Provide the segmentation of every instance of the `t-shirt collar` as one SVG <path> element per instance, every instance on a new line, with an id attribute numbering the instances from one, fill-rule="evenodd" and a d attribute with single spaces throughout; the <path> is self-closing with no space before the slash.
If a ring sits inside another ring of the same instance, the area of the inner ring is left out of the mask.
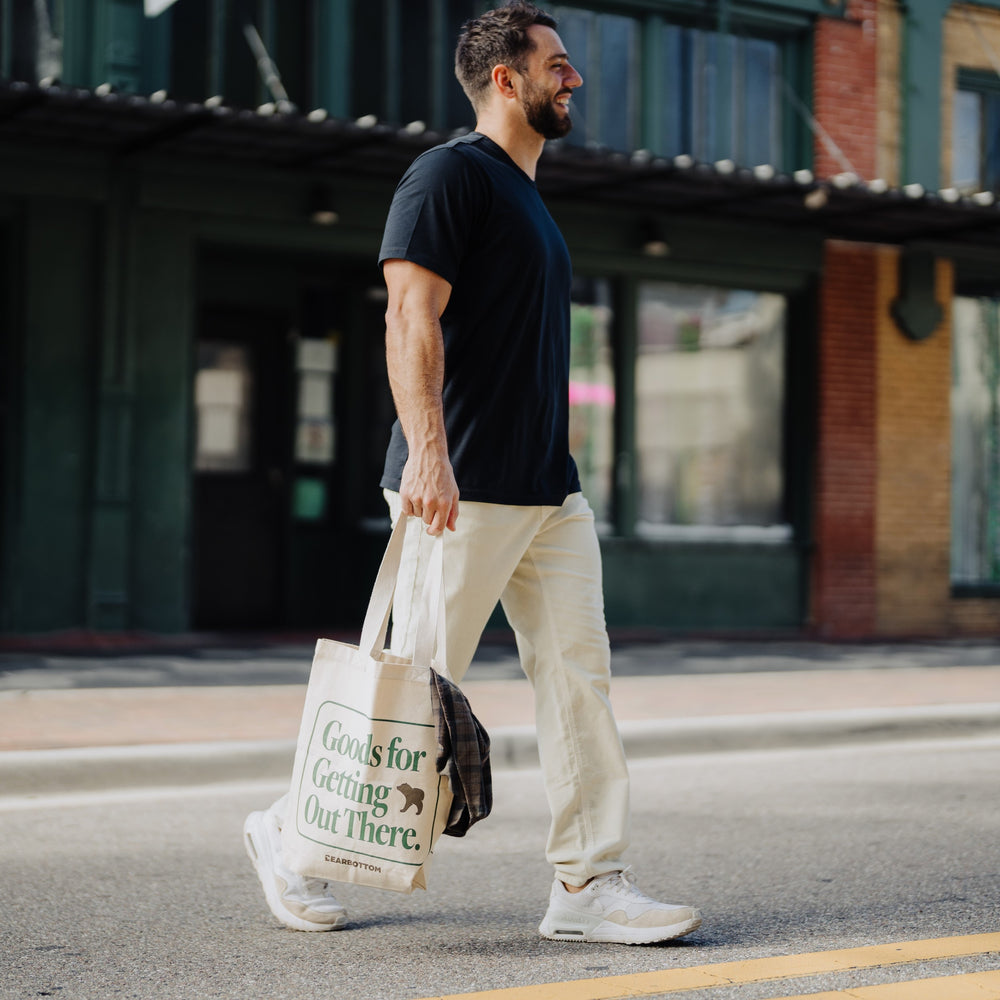
<path id="1" fill-rule="evenodd" d="M 502 147 L 488 136 L 473 130 L 470 135 L 484 151 L 510 166 L 531 185 L 535 187 L 535 181 L 520 168 Z"/>

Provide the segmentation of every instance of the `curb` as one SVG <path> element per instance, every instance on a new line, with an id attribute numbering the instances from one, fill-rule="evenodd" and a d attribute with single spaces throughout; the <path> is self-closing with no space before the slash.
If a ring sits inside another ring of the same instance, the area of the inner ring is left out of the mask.
<path id="1" fill-rule="evenodd" d="M 921 739 L 962 738 L 1000 734 L 1000 703 L 982 704 L 759 714 L 755 715 L 623 722 L 619 726 L 628 759 L 789 748 L 804 748 Z M 0 752 L 0 797 L 107 791 L 113 789 L 198 786 L 225 782 L 284 781 L 291 773 L 295 749 L 295 740 L 235 741 Z M 539 766 L 534 726 L 503 727 L 491 732 L 493 769 L 506 770 Z"/>
<path id="2" fill-rule="evenodd" d="M 978 704 L 774 713 L 641 721 L 625 721 L 618 723 L 627 757 L 631 760 L 652 757 L 844 745 L 902 740 L 969 737 L 1000 733 L 1000 703 Z M 539 766 L 534 726 L 517 726 L 491 732 L 491 761 L 496 770 Z"/>

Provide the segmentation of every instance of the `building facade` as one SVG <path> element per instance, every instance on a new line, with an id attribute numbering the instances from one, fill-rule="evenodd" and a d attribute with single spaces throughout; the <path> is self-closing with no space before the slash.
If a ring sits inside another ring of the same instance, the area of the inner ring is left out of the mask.
<path id="1" fill-rule="evenodd" d="M 761 631 L 841 637 L 990 635 L 1000 624 L 1000 218 L 992 198 L 1000 179 L 1000 1 L 968 5 L 923 0 L 593 0 L 551 6 L 583 78 L 571 139 L 549 146 L 538 180 L 575 261 L 571 379 L 572 446 L 601 531 L 609 625 L 616 628 Z M 374 259 L 393 186 L 414 155 L 472 124 L 450 68 L 459 24 L 486 5 L 472 0 L 146 0 L 0 0 L 0 631 L 12 636 L 82 629 L 123 633 L 355 627 L 388 527 L 378 482 L 392 411 L 382 356 L 385 291 Z"/>

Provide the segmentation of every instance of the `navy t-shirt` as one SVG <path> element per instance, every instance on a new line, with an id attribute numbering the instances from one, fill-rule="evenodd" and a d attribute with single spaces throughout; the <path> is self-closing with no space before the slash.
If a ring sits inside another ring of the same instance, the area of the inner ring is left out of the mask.
<path id="1" fill-rule="evenodd" d="M 451 296 L 441 319 L 445 356 L 443 407 L 450 456 L 462 500 L 516 505 L 560 505 L 567 495 L 580 490 L 579 477 L 568 447 L 569 314 L 571 266 L 565 241 L 544 205 L 533 181 L 488 136 L 472 133 L 419 155 L 401 180 L 390 208 L 378 262 L 402 258 L 427 268 L 452 284 Z M 393 426 L 381 487 L 398 491 L 408 449 L 398 420 Z"/>

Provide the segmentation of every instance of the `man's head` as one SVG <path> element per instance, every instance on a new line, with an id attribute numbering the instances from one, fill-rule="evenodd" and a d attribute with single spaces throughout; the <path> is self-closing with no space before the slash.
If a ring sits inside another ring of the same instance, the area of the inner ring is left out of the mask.
<path id="1" fill-rule="evenodd" d="M 463 89 L 476 111 L 480 110 L 490 91 L 493 69 L 498 65 L 505 65 L 520 73 L 525 71 L 528 55 L 534 50 L 534 42 L 529 32 L 530 26 L 537 25 L 555 29 L 557 22 L 553 17 L 526 0 L 511 0 L 504 6 L 490 11 L 465 23 L 460 34 L 455 56 L 455 73 Z"/>

